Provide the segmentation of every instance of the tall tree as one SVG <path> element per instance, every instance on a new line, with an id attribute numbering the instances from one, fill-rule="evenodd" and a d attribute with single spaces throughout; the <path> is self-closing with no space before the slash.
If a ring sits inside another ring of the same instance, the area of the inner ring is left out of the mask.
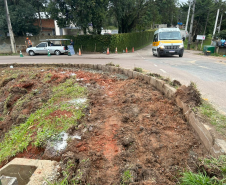
<path id="1" fill-rule="evenodd" d="M 104 17 L 106 13 L 108 5 L 108 0 L 85 0 L 87 1 L 81 0 L 53 0 L 55 1 L 51 1 L 48 7 L 48 12 L 53 19 L 57 20 L 57 22 L 58 26 L 62 28 L 71 25 L 69 24 L 74 24 L 80 27 L 84 31 L 85 35 L 88 28 L 91 23 L 93 27 L 93 30 L 88 30 L 91 32 L 95 34 L 100 34 L 101 32 L 101 28 L 103 24 Z"/>
<path id="2" fill-rule="evenodd" d="M 33 24 L 35 20 L 35 14 L 36 10 L 33 5 L 32 5 L 30 0 L 8 0 L 8 6 L 11 20 L 13 31 L 15 36 L 23 36 L 27 34 L 25 33 L 31 33 L 34 35 L 38 34 L 39 32 L 39 28 Z M 6 16 L 5 12 L 4 3 L 3 1 L 0 1 L 0 10 L 0 26 L 1 32 L 5 33 L 4 34 L 8 33 L 8 29 L 6 20 Z"/>

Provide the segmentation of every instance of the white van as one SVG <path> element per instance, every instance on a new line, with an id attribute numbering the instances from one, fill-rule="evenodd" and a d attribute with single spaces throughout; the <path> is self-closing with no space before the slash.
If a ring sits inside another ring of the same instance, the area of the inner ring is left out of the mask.
<path id="1" fill-rule="evenodd" d="M 180 29 L 178 28 L 161 28 L 154 32 L 153 44 L 152 51 L 154 56 L 158 56 L 159 57 L 165 55 L 179 55 L 179 57 L 183 57 L 184 50 L 184 46 L 183 42 L 185 38 L 182 38 L 181 36 Z"/>

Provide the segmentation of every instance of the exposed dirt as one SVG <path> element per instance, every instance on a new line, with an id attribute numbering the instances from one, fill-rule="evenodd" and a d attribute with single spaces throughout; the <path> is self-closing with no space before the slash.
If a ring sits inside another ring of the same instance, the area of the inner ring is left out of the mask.
<path id="1" fill-rule="evenodd" d="M 201 95 L 199 91 L 193 86 L 195 85 L 190 84 L 188 87 L 184 86 L 184 85 L 179 88 L 176 93 L 176 97 L 177 95 L 183 102 L 187 103 L 192 107 L 198 106 L 201 105 L 202 101 L 201 103 L 202 98 L 201 100 Z"/>
<path id="2" fill-rule="evenodd" d="M 69 161 L 73 164 L 69 168 L 69 183 L 75 180 L 81 184 L 101 184 L 105 185 L 122 183 L 127 184 L 176 184 L 181 171 L 188 168 L 196 171 L 196 164 L 198 157 L 202 157 L 207 153 L 194 134 L 191 130 L 184 117 L 181 110 L 175 105 L 174 100 L 170 100 L 150 85 L 134 79 L 126 79 L 124 76 L 105 73 L 96 73 L 78 70 L 73 72 L 76 76 L 78 83 L 88 88 L 89 94 L 89 106 L 86 110 L 85 115 L 77 127 L 70 128 L 68 132 L 72 135 L 78 134 L 82 136 L 81 140 L 77 139 L 69 140 L 67 148 L 61 158 L 62 162 L 62 171 L 66 169 L 66 165 Z M 30 114 L 40 108 L 49 98 L 51 92 L 49 88 L 63 82 L 70 77 L 71 71 L 63 69 L 45 69 L 44 71 L 39 68 L 32 69 L 34 75 L 31 79 L 25 73 L 32 70 L 30 69 L 20 69 L 22 74 L 13 79 L 7 80 L 9 75 L 5 74 L 6 69 L 0 69 L 3 77 L 0 83 L 0 117 L 4 117 L 4 120 L 0 121 L 0 134 L 2 137 L 10 129 L 13 124 L 19 124 L 24 122 Z M 18 157 L 35 158 L 41 159 L 45 149 L 39 149 L 29 146 L 27 151 L 18 154 Z M 197 104 L 196 99 L 191 89 L 182 88 L 181 97 L 186 97 L 190 95 L 185 101 L 188 102 L 191 96 L 192 104 Z M 56 111 L 49 116 L 57 116 L 64 115 L 70 117 L 67 111 Z M 128 169 L 132 177 L 123 181 L 125 174 Z M 23 103 L 18 105 L 17 101 L 27 97 Z"/>

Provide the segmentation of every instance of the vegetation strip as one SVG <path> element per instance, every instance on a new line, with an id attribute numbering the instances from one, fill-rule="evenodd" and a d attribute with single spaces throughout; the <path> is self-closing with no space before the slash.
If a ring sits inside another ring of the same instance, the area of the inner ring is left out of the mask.
<path id="1" fill-rule="evenodd" d="M 5 136 L 4 140 L 0 144 L 0 162 L 6 160 L 10 157 L 15 156 L 18 152 L 22 152 L 28 146 L 31 141 L 33 145 L 38 147 L 46 143 L 47 139 L 55 139 L 59 133 L 63 131 L 67 131 L 72 125 L 77 125 L 77 120 L 84 116 L 82 112 L 86 105 L 74 105 L 67 102 L 69 101 L 78 98 L 86 97 L 86 88 L 79 86 L 76 82 L 76 78 L 71 77 L 64 83 L 60 84 L 52 89 L 52 94 L 51 98 L 41 109 L 30 115 L 30 116 L 26 122 L 17 126 L 13 126 L 11 130 Z M 59 117 L 51 117 L 50 114 L 57 110 L 66 111 L 72 114 L 72 116 L 62 115 Z M 79 107 L 79 110 L 74 107 Z"/>

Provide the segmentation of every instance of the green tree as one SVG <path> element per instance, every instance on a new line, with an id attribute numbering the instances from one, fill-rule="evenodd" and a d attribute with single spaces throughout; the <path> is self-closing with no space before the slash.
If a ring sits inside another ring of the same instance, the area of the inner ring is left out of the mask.
<path id="1" fill-rule="evenodd" d="M 126 33 L 131 32 L 136 25 L 138 20 L 144 15 L 144 11 L 147 4 L 148 3 L 144 0 L 110 0 L 110 5 L 114 12 L 114 16 L 115 15 L 118 22 L 118 25 L 119 33 Z"/>
<path id="2" fill-rule="evenodd" d="M 102 28 L 104 18 L 107 11 L 108 4 L 108 0 L 85 0 L 87 1 L 81 0 L 54 0 L 56 1 L 51 1 L 48 7 L 48 12 L 53 19 L 57 20 L 57 22 L 58 26 L 62 28 L 68 26 L 72 24 L 76 25 L 82 29 L 86 35 L 86 31 L 89 27 L 90 22 L 93 26 L 93 30 L 89 30 L 89 32 L 91 32 L 95 34 L 100 34 L 101 32 L 101 26 Z"/>
<path id="3" fill-rule="evenodd" d="M 35 14 L 36 10 L 33 5 L 32 5 L 30 0 L 8 0 L 8 5 L 11 21 L 12 26 L 15 36 L 23 36 L 27 34 L 25 33 L 31 33 L 34 35 L 38 34 L 39 32 L 39 28 L 36 26 L 34 26 L 35 19 Z M 8 28 L 6 19 L 5 6 L 4 1 L 0 1 L 0 10 L 0 26 L 1 32 L 2 32 L 6 35 L 7 32 L 8 34 Z"/>

